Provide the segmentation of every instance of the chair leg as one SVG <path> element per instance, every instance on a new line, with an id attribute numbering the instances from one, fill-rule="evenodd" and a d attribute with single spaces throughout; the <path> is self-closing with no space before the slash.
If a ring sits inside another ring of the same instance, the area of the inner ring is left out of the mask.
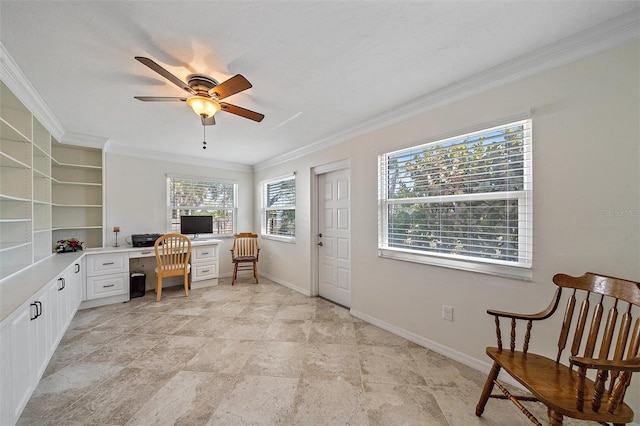
<path id="1" fill-rule="evenodd" d="M 550 409 L 548 413 L 549 415 L 549 425 L 552 426 L 562 426 L 563 424 L 563 415 L 555 411 L 551 410 Z"/>
<path id="2" fill-rule="evenodd" d="M 257 264 L 255 261 L 253 264 L 253 267 L 254 277 L 257 285 L 259 282 L 259 280 L 257 268 Z"/>
<path id="3" fill-rule="evenodd" d="M 476 407 L 476 411 L 475 412 L 477 416 L 481 416 L 484 411 L 484 409 L 493 389 L 494 385 L 494 380 L 496 380 L 499 374 L 501 368 L 495 361 L 485 383 L 481 394 L 480 399 Z"/>
<path id="4" fill-rule="evenodd" d="M 232 287 L 234 284 L 237 276 L 238 264 L 239 263 L 234 263 L 234 269 L 232 277 Z"/>
<path id="5" fill-rule="evenodd" d="M 185 272 L 184 277 L 184 284 L 185 296 L 188 297 L 189 295 L 189 283 L 188 272 Z"/>
<path id="6" fill-rule="evenodd" d="M 162 279 L 161 275 L 157 274 L 156 275 L 156 301 L 160 301 L 161 300 L 162 288 Z"/>

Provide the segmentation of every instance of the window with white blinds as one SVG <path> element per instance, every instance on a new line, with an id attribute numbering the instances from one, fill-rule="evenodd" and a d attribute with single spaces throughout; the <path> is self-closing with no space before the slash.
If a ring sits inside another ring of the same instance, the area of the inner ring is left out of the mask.
<path id="1" fill-rule="evenodd" d="M 261 185 L 262 189 L 262 235 L 291 240 L 295 239 L 295 221 L 296 199 L 295 174 L 284 177 L 263 181 Z"/>
<path id="2" fill-rule="evenodd" d="M 167 176 L 168 214 L 168 226 L 171 232 L 180 232 L 180 215 L 209 215 L 213 217 L 213 234 L 222 236 L 235 234 L 235 230 L 237 206 L 237 183 L 202 178 L 171 176 Z"/>
<path id="3" fill-rule="evenodd" d="M 531 120 L 527 119 L 385 154 L 379 156 L 379 252 L 380 256 L 526 279 L 531 278 L 532 252 L 532 173 L 531 150 L 532 141 Z"/>

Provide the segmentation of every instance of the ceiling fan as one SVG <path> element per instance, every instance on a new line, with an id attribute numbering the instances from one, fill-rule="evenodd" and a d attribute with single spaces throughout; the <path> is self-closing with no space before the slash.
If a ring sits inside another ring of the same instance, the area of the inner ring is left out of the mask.
<path id="1" fill-rule="evenodd" d="M 220 101 L 230 96 L 251 88 L 252 84 L 244 77 L 238 74 L 221 83 L 209 76 L 201 74 L 188 74 L 186 83 L 149 58 L 136 56 L 137 60 L 190 94 L 186 97 L 169 97 L 137 96 L 133 98 L 147 102 L 186 102 L 201 119 L 203 126 L 215 124 L 214 114 L 219 111 L 223 111 L 243 117 L 258 122 L 262 121 L 264 115 L 244 108 Z"/>

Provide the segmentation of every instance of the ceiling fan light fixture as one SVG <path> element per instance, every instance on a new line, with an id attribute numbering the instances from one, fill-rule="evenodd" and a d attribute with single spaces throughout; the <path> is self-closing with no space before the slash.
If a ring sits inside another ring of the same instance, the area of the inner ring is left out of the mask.
<path id="1" fill-rule="evenodd" d="M 193 110 L 198 116 L 207 118 L 212 117 L 215 113 L 221 109 L 220 104 L 214 100 L 206 97 L 200 96 L 192 96 L 187 98 L 186 102 Z"/>

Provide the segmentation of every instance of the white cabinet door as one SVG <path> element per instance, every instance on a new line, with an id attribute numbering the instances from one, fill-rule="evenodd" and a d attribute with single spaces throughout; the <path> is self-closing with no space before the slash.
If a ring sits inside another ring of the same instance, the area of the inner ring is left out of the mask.
<path id="1" fill-rule="evenodd" d="M 14 413 L 12 399 L 12 376 L 11 361 L 10 328 L 10 321 L 3 321 L 0 325 L 0 425 L 14 424 Z"/>
<path id="2" fill-rule="evenodd" d="M 33 367 L 36 375 L 34 379 L 34 387 L 42 375 L 47 366 L 51 354 L 52 346 L 50 342 L 53 340 L 48 334 L 53 332 L 54 317 L 58 312 L 55 299 L 51 300 L 50 296 L 56 288 L 57 282 L 53 279 L 48 286 L 34 297 L 35 308 L 39 309 L 34 319 L 30 321 L 31 330 L 33 338 L 30 349 L 33 351 Z"/>
<path id="3" fill-rule="evenodd" d="M 23 305 L 9 317 L 8 326 L 11 366 L 11 378 L 10 382 L 11 402 L 11 416 L 13 421 L 17 420 L 24 407 L 28 401 L 35 387 L 36 370 L 34 367 L 35 362 L 32 356 L 35 351 L 31 348 L 35 339 L 34 327 L 31 323 L 39 318 L 36 318 L 40 308 L 32 302 L 28 302 Z"/>

